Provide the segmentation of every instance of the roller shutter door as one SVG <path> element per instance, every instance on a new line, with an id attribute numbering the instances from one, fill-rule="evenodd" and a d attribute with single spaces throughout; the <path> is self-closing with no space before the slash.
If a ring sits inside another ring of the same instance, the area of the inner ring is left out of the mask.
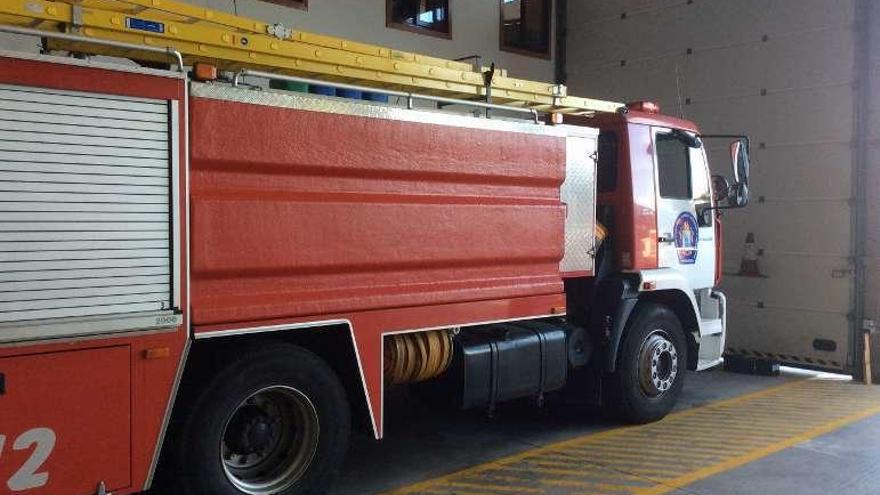
<path id="1" fill-rule="evenodd" d="M 167 101 L 0 85 L 0 324 L 25 323 L 31 320 L 138 313 L 170 309 L 172 304 L 171 265 L 172 261 L 170 181 L 171 167 L 170 113 Z"/>

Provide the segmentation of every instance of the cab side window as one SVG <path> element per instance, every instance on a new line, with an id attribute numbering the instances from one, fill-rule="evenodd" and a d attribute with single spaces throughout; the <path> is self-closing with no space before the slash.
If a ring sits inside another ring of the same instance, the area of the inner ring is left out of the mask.
<path id="1" fill-rule="evenodd" d="M 613 192 L 617 189 L 618 173 L 618 142 L 617 135 L 613 132 L 609 131 L 605 131 L 600 133 L 598 140 L 597 181 L 597 189 L 599 193 L 608 193 Z"/>
<path id="2" fill-rule="evenodd" d="M 656 134 L 656 145 L 659 191 L 661 197 L 672 199 L 692 199 L 691 169 L 690 148 L 681 140 L 670 134 Z"/>

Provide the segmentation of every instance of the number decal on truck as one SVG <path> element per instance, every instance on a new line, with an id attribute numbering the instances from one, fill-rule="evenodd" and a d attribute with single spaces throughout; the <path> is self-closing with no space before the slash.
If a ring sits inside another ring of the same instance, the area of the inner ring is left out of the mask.
<path id="1" fill-rule="evenodd" d="M 49 472 L 38 472 L 41 467 L 51 455 L 56 442 L 56 435 L 54 431 L 48 428 L 33 428 L 23 433 L 17 437 L 12 445 L 13 451 L 20 451 L 35 447 L 28 459 L 12 476 L 7 482 L 7 486 L 11 491 L 16 492 L 42 487 L 48 483 L 49 477 Z M 6 435 L 0 435 L 0 457 L 6 444 Z"/>

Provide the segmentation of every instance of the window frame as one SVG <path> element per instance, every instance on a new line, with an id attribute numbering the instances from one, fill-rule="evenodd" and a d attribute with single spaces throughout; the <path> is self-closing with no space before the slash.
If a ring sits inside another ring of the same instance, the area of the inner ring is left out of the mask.
<path id="1" fill-rule="evenodd" d="M 554 38 L 554 14 L 555 2 L 552 0 L 543 0 L 547 6 L 548 10 L 547 15 L 547 36 L 548 40 L 546 53 L 526 49 L 514 46 L 505 45 L 504 28 L 505 19 L 504 16 L 504 0 L 498 0 L 499 12 L 499 22 L 498 26 L 499 32 L 499 44 L 501 52 L 506 52 L 547 60 L 553 60 Z"/>
<path id="2" fill-rule="evenodd" d="M 656 163 L 657 185 L 657 191 L 658 197 L 666 200 L 689 201 L 693 201 L 694 197 L 693 170 L 693 164 L 691 158 L 691 149 L 687 144 L 676 138 L 671 130 L 660 129 L 654 135 L 654 154 Z M 660 179 L 662 170 L 661 171 L 659 142 L 661 138 L 679 142 L 683 146 L 687 160 L 687 196 L 671 196 L 665 195 L 662 189 L 662 184 Z"/>
<path id="3" fill-rule="evenodd" d="M 394 29 L 438 38 L 451 40 L 453 29 L 451 13 L 450 0 L 443 0 L 446 4 L 448 32 L 443 32 L 426 28 L 395 21 L 393 18 L 393 0 L 386 0 L 386 28 Z"/>
<path id="4" fill-rule="evenodd" d="M 304 11 L 309 11 L 309 0 L 261 0 L 262 2 L 269 3 L 286 7 Z"/>

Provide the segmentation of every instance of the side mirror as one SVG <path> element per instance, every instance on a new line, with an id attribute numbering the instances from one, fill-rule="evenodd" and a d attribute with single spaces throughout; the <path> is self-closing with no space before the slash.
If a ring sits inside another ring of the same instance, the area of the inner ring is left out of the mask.
<path id="1" fill-rule="evenodd" d="M 737 183 L 748 185 L 750 169 L 750 162 L 748 141 L 745 139 L 739 139 L 730 144 L 730 154 L 735 177 Z"/>
<path id="2" fill-rule="evenodd" d="M 723 209 L 744 208 L 749 204 L 750 198 L 749 186 L 750 164 L 750 139 L 744 135 L 718 134 L 711 135 L 705 134 L 700 136 L 703 139 L 736 139 L 730 143 L 729 149 L 734 180 L 732 181 L 723 176 L 712 176 L 712 196 L 715 205 L 712 209 Z"/>
<path id="3" fill-rule="evenodd" d="M 748 185 L 741 182 L 731 186 L 729 196 L 727 199 L 730 208 L 745 208 L 750 202 Z"/>
<path id="4" fill-rule="evenodd" d="M 729 196 L 731 185 L 726 176 L 716 175 L 712 177 L 712 194 L 715 205 L 719 205 L 730 197 Z"/>
<path id="5" fill-rule="evenodd" d="M 729 208 L 743 208 L 749 204 L 749 187 L 748 189 L 750 168 L 749 145 L 748 138 L 742 137 L 730 144 L 730 153 L 732 165 L 736 183 L 729 187 L 727 202 Z"/>

